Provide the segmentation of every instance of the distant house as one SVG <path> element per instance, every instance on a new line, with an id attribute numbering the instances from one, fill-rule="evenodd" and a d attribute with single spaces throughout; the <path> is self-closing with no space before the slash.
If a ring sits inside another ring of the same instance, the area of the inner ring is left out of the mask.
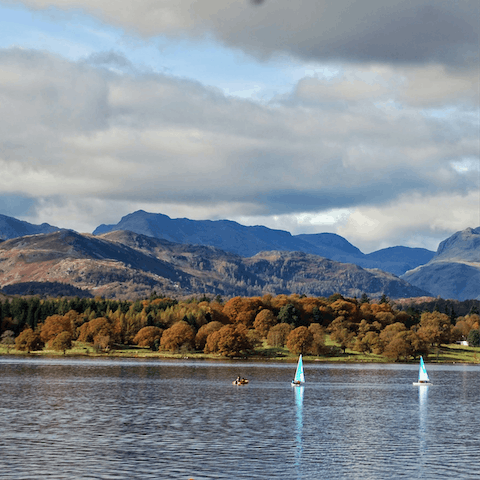
<path id="1" fill-rule="evenodd" d="M 468 341 L 464 340 L 465 341 L 458 341 L 455 343 L 463 346 L 468 346 L 468 344 L 469 346 Z"/>

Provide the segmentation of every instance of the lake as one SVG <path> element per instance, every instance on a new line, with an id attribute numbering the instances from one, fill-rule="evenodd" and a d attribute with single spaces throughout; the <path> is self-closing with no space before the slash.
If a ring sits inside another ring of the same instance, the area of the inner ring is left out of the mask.
<path id="1" fill-rule="evenodd" d="M 0 474 L 1 480 L 86 479 L 161 479 L 189 480 L 222 479 L 236 480 L 249 479 L 316 480 L 323 479 L 480 479 L 479 430 L 480 366 L 446 365 L 426 365 L 433 385 L 428 387 L 414 387 L 418 369 L 415 365 L 333 365 L 318 363 L 305 363 L 306 386 L 298 388 L 289 385 L 296 369 L 294 364 L 151 360 L 46 358 L 2 356 L 0 360 Z M 251 380 L 247 386 L 233 386 L 232 381 L 239 375 Z"/>

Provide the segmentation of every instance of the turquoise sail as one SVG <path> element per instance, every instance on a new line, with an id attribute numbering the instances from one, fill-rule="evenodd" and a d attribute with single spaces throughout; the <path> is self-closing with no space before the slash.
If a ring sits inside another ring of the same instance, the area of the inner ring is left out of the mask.
<path id="1" fill-rule="evenodd" d="M 430 380 L 424 364 L 423 358 L 421 355 L 420 359 L 419 374 L 418 381 L 421 382 L 429 382 Z"/>
<path id="2" fill-rule="evenodd" d="M 305 383 L 305 379 L 303 365 L 302 355 L 300 355 L 299 358 L 295 375 L 294 379 L 294 383 L 295 382 Z"/>

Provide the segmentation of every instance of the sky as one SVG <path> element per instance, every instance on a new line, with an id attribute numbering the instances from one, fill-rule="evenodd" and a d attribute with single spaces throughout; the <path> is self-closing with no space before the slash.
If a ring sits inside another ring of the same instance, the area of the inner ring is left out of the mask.
<path id="1" fill-rule="evenodd" d="M 458 230 L 480 227 L 480 165 L 479 48 L 480 3 L 476 0 L 335 0 L 154 0 L 0 0 L 0 213 L 36 224 L 44 223 L 90 233 L 100 224 L 116 224 L 123 216 L 140 209 L 176 218 L 233 220 L 245 225 L 261 225 L 294 233 L 338 233 L 366 253 L 398 244 L 435 250 L 440 242 Z"/>

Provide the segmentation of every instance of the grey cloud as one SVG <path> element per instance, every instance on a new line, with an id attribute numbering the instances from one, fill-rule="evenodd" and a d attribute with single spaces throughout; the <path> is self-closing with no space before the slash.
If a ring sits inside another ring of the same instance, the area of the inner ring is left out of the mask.
<path id="1" fill-rule="evenodd" d="M 433 62 L 455 65 L 471 64 L 478 60 L 479 4 L 477 0 L 419 0 L 413 1 L 395 0 L 387 2 L 383 0 L 338 0 L 334 2 L 323 0 L 267 0 L 259 7 L 246 0 L 179 0 L 175 2 L 142 0 L 120 0 L 114 3 L 107 0 L 22 0 L 25 5 L 37 9 L 54 6 L 65 10 L 79 8 L 110 23 L 146 36 L 165 35 L 214 36 L 225 44 L 263 58 L 286 53 L 306 60 L 325 61 L 370 62 L 419 64 Z"/>

